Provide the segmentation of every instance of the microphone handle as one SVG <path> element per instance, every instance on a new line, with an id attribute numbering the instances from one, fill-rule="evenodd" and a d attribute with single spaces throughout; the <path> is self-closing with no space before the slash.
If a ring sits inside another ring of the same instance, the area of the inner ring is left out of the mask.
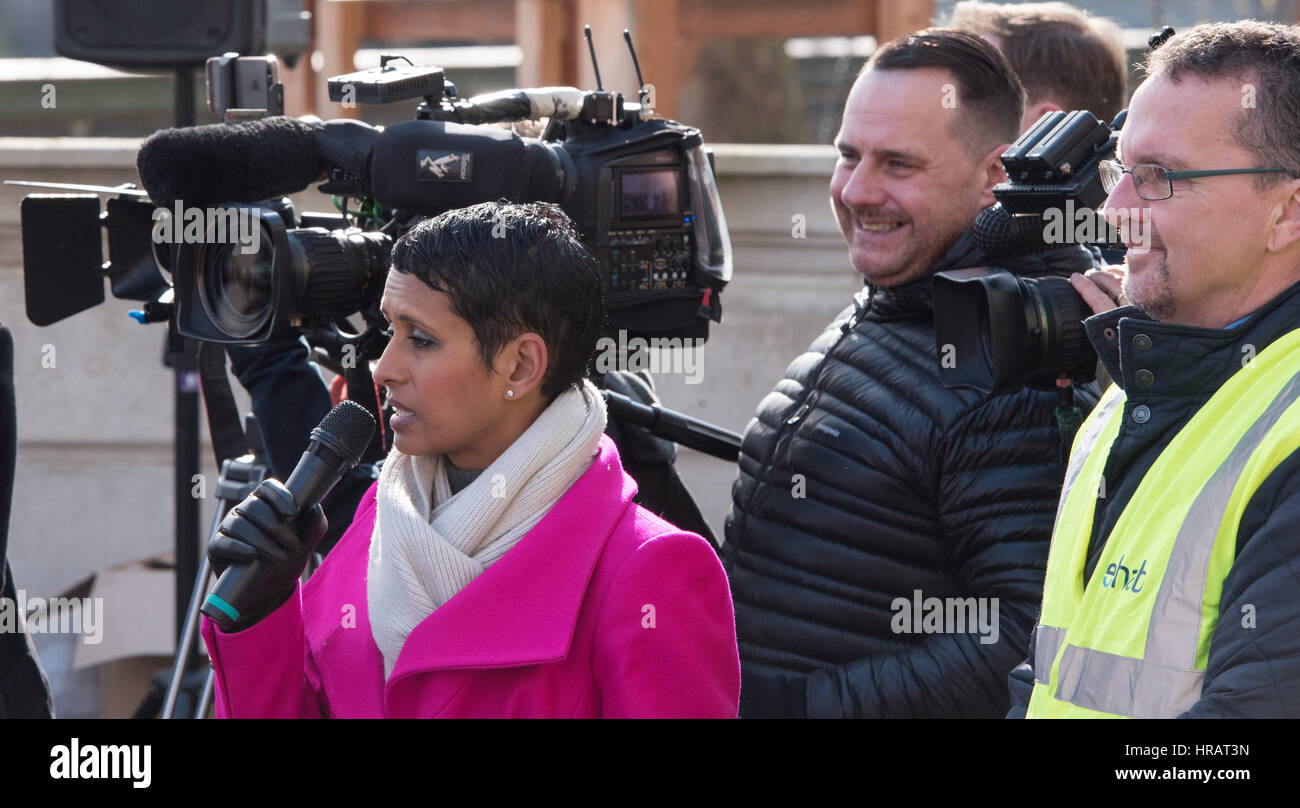
<path id="1" fill-rule="evenodd" d="M 305 452 L 285 484 L 286 489 L 292 494 L 300 512 L 322 501 L 347 471 L 355 465 L 336 453 L 321 447 L 318 455 L 310 450 Z"/>
<path id="2" fill-rule="evenodd" d="M 246 564 L 233 564 L 225 570 L 205 599 L 200 612 L 211 620 L 224 632 L 229 632 L 242 614 L 242 610 L 233 604 L 247 604 L 252 595 L 271 572 L 270 566 L 258 558 Z"/>
<path id="3" fill-rule="evenodd" d="M 254 595 L 273 571 L 271 566 L 259 558 L 245 564 L 232 564 L 224 571 L 204 601 L 200 611 L 225 631 L 229 631 L 249 605 Z M 319 503 L 353 465 L 332 451 L 325 450 L 320 453 L 335 458 L 333 462 L 309 451 L 305 452 L 284 486 L 293 495 L 299 514 Z"/>

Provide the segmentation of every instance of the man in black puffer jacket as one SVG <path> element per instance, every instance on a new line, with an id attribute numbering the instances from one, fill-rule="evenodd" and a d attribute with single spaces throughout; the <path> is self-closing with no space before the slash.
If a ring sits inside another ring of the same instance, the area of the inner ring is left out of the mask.
<path id="1" fill-rule="evenodd" d="M 742 666 L 741 717 L 998 717 L 1007 711 L 1006 675 L 1025 655 L 1041 592 L 1053 517 L 1065 468 L 1054 392 L 1028 391 L 997 397 L 941 386 L 930 290 L 933 272 L 995 263 L 1020 273 L 1067 275 L 1093 267 L 1092 254 L 1075 246 L 1027 259 L 989 261 L 974 245 L 968 229 L 1002 177 L 999 155 L 1018 132 L 1023 102 L 1021 86 L 1000 53 L 977 36 L 933 29 L 893 41 L 876 52 L 852 88 L 837 143 L 841 156 L 831 183 L 832 205 L 867 288 L 789 368 L 746 429 L 724 553 L 733 593 Z M 989 620 L 959 628 L 907 620 L 896 601 L 976 598 Z M 1094 387 L 1075 396 L 1084 413 L 1096 402 Z"/>

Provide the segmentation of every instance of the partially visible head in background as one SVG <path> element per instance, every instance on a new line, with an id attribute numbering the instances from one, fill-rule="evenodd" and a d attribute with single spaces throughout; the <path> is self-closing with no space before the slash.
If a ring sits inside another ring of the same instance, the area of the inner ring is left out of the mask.
<path id="1" fill-rule="evenodd" d="M 953 8 L 951 27 L 979 34 L 997 47 L 1007 59 L 1024 86 L 1028 98 L 1020 129 L 1023 133 L 1047 111 L 1086 109 L 1108 124 L 1123 107 L 1126 99 L 1126 59 L 1120 29 L 1111 21 L 1061 2 L 1044 2 L 1007 5 L 976 0 L 963 0 Z"/>

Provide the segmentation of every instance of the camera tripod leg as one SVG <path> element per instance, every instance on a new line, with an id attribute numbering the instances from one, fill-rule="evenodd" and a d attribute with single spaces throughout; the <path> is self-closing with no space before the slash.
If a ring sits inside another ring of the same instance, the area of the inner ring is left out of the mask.
<path id="1" fill-rule="evenodd" d="M 211 569 L 206 553 L 202 553 L 200 568 L 196 577 L 187 611 L 181 640 L 178 645 L 161 715 L 163 719 L 173 718 L 177 699 L 188 656 L 198 634 L 199 620 L 199 612 L 209 581 Z M 218 499 L 209 535 L 209 539 L 215 534 L 229 506 L 226 500 Z"/>
<path id="2" fill-rule="evenodd" d="M 205 680 L 199 695 L 198 705 L 194 715 L 194 719 L 203 719 L 207 717 L 214 689 L 215 670 L 209 667 Z"/>

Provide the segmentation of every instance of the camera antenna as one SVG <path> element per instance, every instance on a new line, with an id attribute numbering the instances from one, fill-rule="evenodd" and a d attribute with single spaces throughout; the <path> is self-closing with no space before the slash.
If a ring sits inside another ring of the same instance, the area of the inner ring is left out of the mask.
<path id="1" fill-rule="evenodd" d="M 646 102 L 648 94 L 645 88 L 645 84 L 634 48 L 631 36 L 629 30 L 625 28 L 623 31 L 623 36 L 629 49 L 637 77 L 639 89 L 638 94 L 640 102 L 644 106 Z"/>
<path id="2" fill-rule="evenodd" d="M 584 25 L 584 33 L 587 41 L 595 75 L 597 86 L 597 91 L 603 91 L 603 89 L 593 43 L 590 25 Z"/>

